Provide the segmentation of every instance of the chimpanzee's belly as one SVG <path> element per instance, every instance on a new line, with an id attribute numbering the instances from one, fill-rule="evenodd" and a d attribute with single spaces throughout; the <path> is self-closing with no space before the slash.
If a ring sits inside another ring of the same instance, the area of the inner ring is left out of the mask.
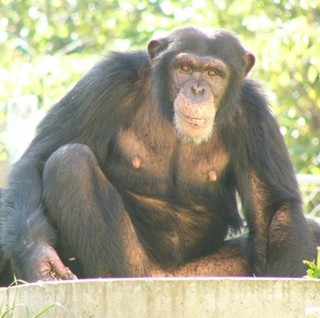
<path id="1" fill-rule="evenodd" d="M 224 206 L 221 202 L 212 200 L 209 207 L 209 199 L 199 202 L 194 198 L 186 196 L 184 201 L 179 201 L 183 198 L 175 198 L 170 197 L 166 200 L 153 197 L 148 197 L 144 195 L 130 193 L 126 195 L 125 199 L 127 210 L 130 215 L 139 237 L 151 257 L 158 262 L 168 266 L 177 266 L 197 257 L 211 253 L 218 249 L 222 244 L 231 223 L 227 216 L 232 214 L 237 215 L 236 205 Z"/>

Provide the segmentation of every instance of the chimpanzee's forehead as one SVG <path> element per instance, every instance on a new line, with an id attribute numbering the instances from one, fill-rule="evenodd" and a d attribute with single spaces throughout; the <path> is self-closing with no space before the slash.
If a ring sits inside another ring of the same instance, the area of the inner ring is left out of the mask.
<path id="1" fill-rule="evenodd" d="M 226 53 L 226 50 L 230 50 L 234 51 L 237 50 L 240 54 L 244 50 L 239 41 L 231 32 L 224 30 L 213 30 L 209 31 L 188 27 L 181 29 L 175 30 L 169 37 L 171 42 L 176 48 L 184 50 L 192 50 L 192 52 L 197 53 L 197 52 L 205 54 L 216 53 L 220 52 Z"/>
<path id="2" fill-rule="evenodd" d="M 169 37 L 170 41 L 174 46 L 176 48 L 179 50 L 192 50 L 195 54 L 196 52 L 194 51 L 205 52 L 207 49 L 207 43 L 209 39 L 205 34 L 196 29 L 192 28 L 185 28 L 183 29 L 179 29 L 173 32 Z"/>
<path id="3" fill-rule="evenodd" d="M 228 64 L 237 67 L 238 62 L 242 61 L 242 56 L 245 51 L 240 42 L 231 32 L 224 30 L 203 30 L 196 28 L 188 27 L 186 28 L 178 29 L 172 32 L 169 36 L 170 45 L 180 52 L 189 52 L 203 56 L 214 56 L 220 58 Z"/>

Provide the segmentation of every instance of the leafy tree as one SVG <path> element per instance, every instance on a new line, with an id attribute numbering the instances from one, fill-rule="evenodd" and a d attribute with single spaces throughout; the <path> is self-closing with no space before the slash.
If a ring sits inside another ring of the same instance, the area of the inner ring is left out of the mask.
<path id="1" fill-rule="evenodd" d="M 5 159 L 10 142 L 5 136 L 8 104 L 12 98 L 31 94 L 37 96 L 39 108 L 47 109 L 65 93 L 81 76 L 88 69 L 109 50 L 122 50 L 144 48 L 147 42 L 153 36 L 181 25 L 197 25 L 231 29 L 240 36 L 248 48 L 256 54 L 257 64 L 252 75 L 261 79 L 267 85 L 272 101 L 272 108 L 278 117 L 281 124 L 281 128 L 297 171 L 307 173 L 320 174 L 320 54 L 320 0 L 275 0 L 271 1 L 235 0 L 120 0 L 3 0 L 0 12 L 0 134 L 0 158 Z"/>

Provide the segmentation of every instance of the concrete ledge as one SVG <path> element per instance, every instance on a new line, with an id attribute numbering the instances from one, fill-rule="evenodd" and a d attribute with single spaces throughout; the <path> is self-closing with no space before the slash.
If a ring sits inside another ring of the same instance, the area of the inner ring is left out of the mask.
<path id="1" fill-rule="evenodd" d="M 153 318 L 157 317 L 174 318 L 235 317 L 239 318 L 262 317 L 274 318 L 307 317 L 320 317 L 320 280 L 291 279 L 203 278 L 162 278 L 155 279 L 104 279 L 30 284 L 0 289 L 0 317 L 7 308 L 15 307 L 13 317 L 32 317 L 50 305 L 55 304 L 43 317 L 111 318 L 136 318 Z M 311 314 L 313 310 L 317 314 Z"/>

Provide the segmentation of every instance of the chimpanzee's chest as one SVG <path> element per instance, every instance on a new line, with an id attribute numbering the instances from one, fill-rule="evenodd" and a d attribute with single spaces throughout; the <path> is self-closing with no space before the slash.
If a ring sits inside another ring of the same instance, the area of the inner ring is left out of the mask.
<path id="1" fill-rule="evenodd" d="M 119 186 L 125 190 L 135 193 L 159 197 L 173 191 L 177 192 L 182 191 L 188 196 L 188 189 L 196 187 L 201 190 L 202 189 L 211 188 L 219 179 L 229 160 L 227 153 L 218 137 L 214 135 L 208 142 L 197 145 L 184 144 L 177 139 L 175 135 L 168 134 L 168 136 L 159 135 L 143 136 L 135 134 L 130 130 L 122 130 L 118 132 L 116 147 L 112 156 L 108 161 L 111 167 L 107 167 L 107 175 Z"/>

